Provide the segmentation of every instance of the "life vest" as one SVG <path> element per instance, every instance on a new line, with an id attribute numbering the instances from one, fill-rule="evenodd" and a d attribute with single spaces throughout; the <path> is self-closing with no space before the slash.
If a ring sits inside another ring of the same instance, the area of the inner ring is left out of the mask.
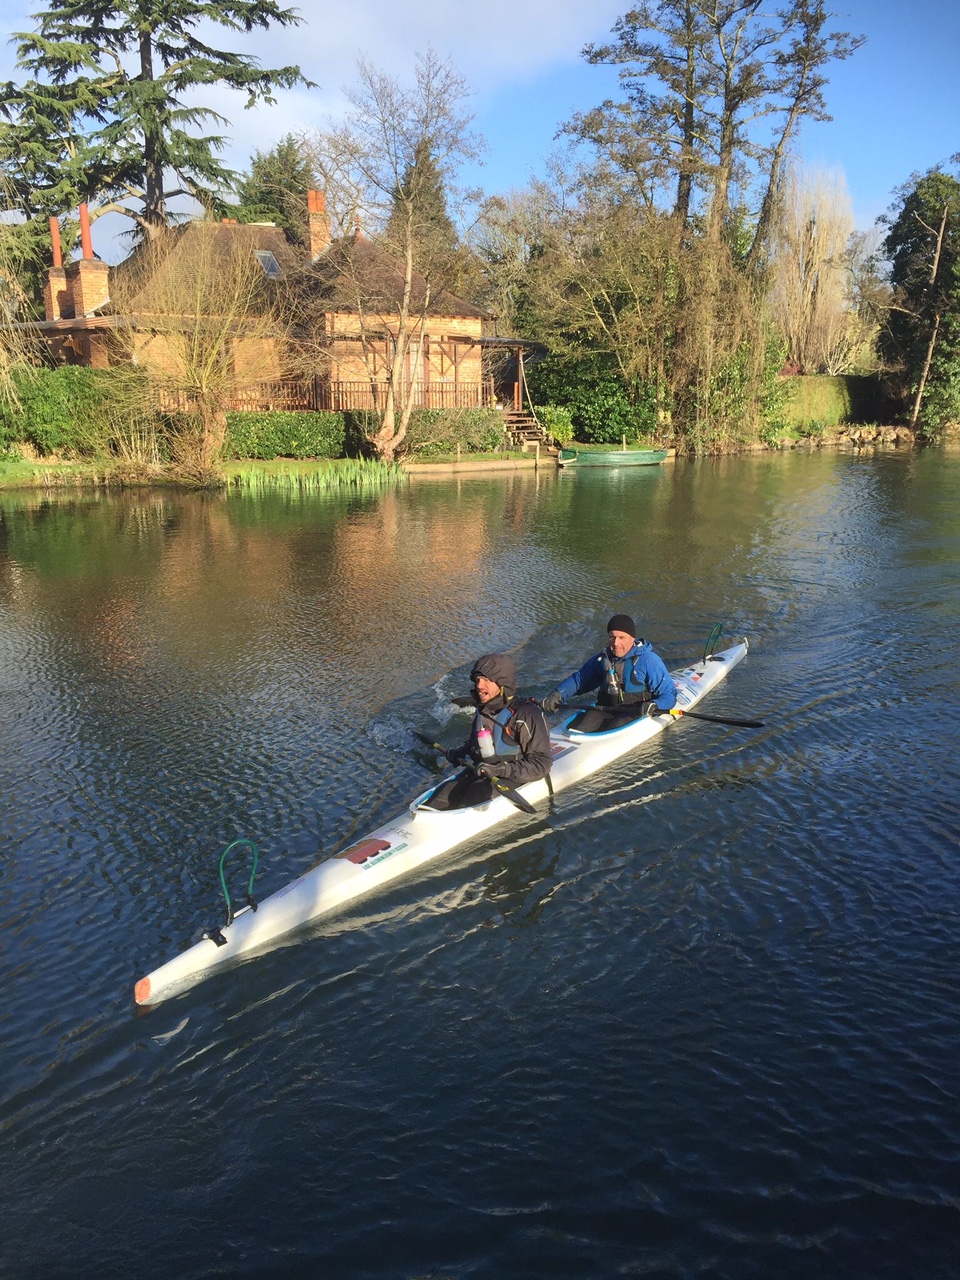
<path id="1" fill-rule="evenodd" d="M 479 755 L 479 749 L 476 745 L 478 732 L 483 727 L 489 727 L 492 733 L 495 758 L 500 760 L 513 758 L 520 754 L 519 746 L 514 738 L 506 735 L 506 730 L 517 709 L 512 704 L 506 704 L 492 718 L 489 714 L 484 715 L 481 709 L 476 712 L 472 734 L 472 743 L 475 749 L 475 755 Z"/>
<path id="2" fill-rule="evenodd" d="M 647 691 L 646 681 L 638 682 L 635 677 L 633 657 L 629 654 L 614 663 L 605 649 L 602 656 L 604 667 L 604 681 L 597 699 L 598 705 L 628 705 L 642 702 Z"/>

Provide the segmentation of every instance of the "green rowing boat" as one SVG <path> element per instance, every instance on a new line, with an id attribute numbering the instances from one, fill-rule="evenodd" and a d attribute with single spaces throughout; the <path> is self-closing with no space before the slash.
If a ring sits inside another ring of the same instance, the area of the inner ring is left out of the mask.
<path id="1" fill-rule="evenodd" d="M 616 450 L 606 451 L 594 450 L 560 449 L 558 460 L 560 467 L 593 467 L 652 466 L 661 464 L 668 455 L 668 450 Z"/>

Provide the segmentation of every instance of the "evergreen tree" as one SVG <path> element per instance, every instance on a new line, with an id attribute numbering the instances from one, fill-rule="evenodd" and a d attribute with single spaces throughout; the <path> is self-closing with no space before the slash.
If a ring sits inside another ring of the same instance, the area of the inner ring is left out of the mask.
<path id="1" fill-rule="evenodd" d="M 911 419 L 925 434 L 935 436 L 947 423 L 960 423 L 960 180 L 935 168 L 904 189 L 902 203 L 890 226 L 884 245 L 891 262 L 891 282 L 896 290 L 895 303 L 879 342 L 882 357 L 902 371 L 904 395 L 912 401 Z"/>
<path id="2" fill-rule="evenodd" d="M 22 84 L 7 83 L 0 92 L 0 110 L 7 121 L 0 134 L 0 163 L 28 214 L 60 213 L 82 200 L 99 202 L 92 214 L 117 211 L 135 220 L 143 235 L 155 237 L 167 224 L 167 200 L 176 195 L 190 195 L 209 207 L 236 178 L 217 158 L 224 137 L 203 130 L 228 123 L 213 110 L 184 104 L 185 93 L 202 85 L 222 84 L 247 93 L 247 106 L 273 101 L 273 90 L 304 82 L 297 66 L 263 69 L 253 57 L 212 48 L 195 30 L 209 24 L 245 31 L 299 23 L 295 10 L 281 8 L 274 0 L 49 0 L 34 32 L 16 34 L 19 68 L 33 77 Z"/>
<path id="3" fill-rule="evenodd" d="M 460 253 L 456 230 L 448 214 L 443 181 L 427 137 L 416 142 L 412 160 L 394 191 L 391 212 L 384 231 L 384 239 L 391 252 L 401 256 L 411 249 L 420 272 L 431 277 L 440 287 L 455 288 L 457 281 Z"/>
<path id="4" fill-rule="evenodd" d="M 292 134 L 287 134 L 272 151 L 254 153 L 249 173 L 236 185 L 240 203 L 234 212 L 239 221 L 245 223 L 268 221 L 278 223 L 295 243 L 304 244 L 307 239 L 307 192 L 317 186 L 317 180 L 309 158 L 301 142 Z"/>

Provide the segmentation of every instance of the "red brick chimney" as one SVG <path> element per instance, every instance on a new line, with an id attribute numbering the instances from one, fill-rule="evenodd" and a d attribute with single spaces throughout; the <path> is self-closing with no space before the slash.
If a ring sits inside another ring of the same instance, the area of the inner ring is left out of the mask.
<path id="1" fill-rule="evenodd" d="M 317 190 L 308 190 L 307 196 L 309 245 L 311 260 L 317 260 L 326 249 L 331 239 L 329 220 L 326 210 L 325 193 Z"/>
<path id="2" fill-rule="evenodd" d="M 79 205 L 79 214 L 81 237 L 81 259 L 70 264 L 66 270 L 67 285 L 72 296 L 74 317 L 81 317 L 91 314 L 109 301 L 109 266 L 95 257 L 92 245 L 88 207 L 85 202 Z"/>
<path id="3" fill-rule="evenodd" d="M 64 306 L 69 310 L 72 306 L 72 301 L 69 297 L 66 286 L 66 273 L 63 267 L 62 250 L 59 222 L 55 216 L 50 216 L 49 221 L 52 249 L 52 264 L 44 288 L 44 301 L 45 319 L 49 321 L 63 318 Z"/>
<path id="4" fill-rule="evenodd" d="M 94 260 L 88 208 L 87 203 L 81 203 L 78 210 L 81 236 L 81 259 Z"/>

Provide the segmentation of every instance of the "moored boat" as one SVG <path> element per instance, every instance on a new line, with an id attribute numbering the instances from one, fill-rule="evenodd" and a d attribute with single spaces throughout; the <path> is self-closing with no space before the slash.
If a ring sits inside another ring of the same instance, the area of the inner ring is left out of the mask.
<path id="1" fill-rule="evenodd" d="M 135 983 L 135 1001 L 141 1005 L 153 1005 L 191 987 L 230 962 L 266 950 L 291 931 L 319 917 L 334 912 L 505 821 L 521 819 L 521 812 L 506 795 L 500 794 L 480 806 L 449 810 L 431 810 L 430 800 L 440 783 L 435 783 L 412 802 L 408 809 L 336 855 L 326 858 L 259 904 L 242 907 L 222 929 L 212 929 L 198 942 Z M 747 655 L 747 639 L 672 673 L 679 697 L 674 712 L 627 721 L 622 727 L 586 735 L 575 728 L 579 710 L 569 715 L 550 733 L 554 763 L 550 779 L 555 793 L 582 780 L 675 723 L 678 714 L 694 706 Z M 517 793 L 533 805 L 548 799 L 547 782 L 540 780 L 519 787 Z"/>
<path id="2" fill-rule="evenodd" d="M 668 450 L 653 450 L 627 449 L 603 451 L 599 450 L 565 448 L 560 450 L 557 461 L 561 467 L 589 467 L 593 466 L 612 467 L 635 466 L 653 466 L 661 464 L 668 457 Z"/>

